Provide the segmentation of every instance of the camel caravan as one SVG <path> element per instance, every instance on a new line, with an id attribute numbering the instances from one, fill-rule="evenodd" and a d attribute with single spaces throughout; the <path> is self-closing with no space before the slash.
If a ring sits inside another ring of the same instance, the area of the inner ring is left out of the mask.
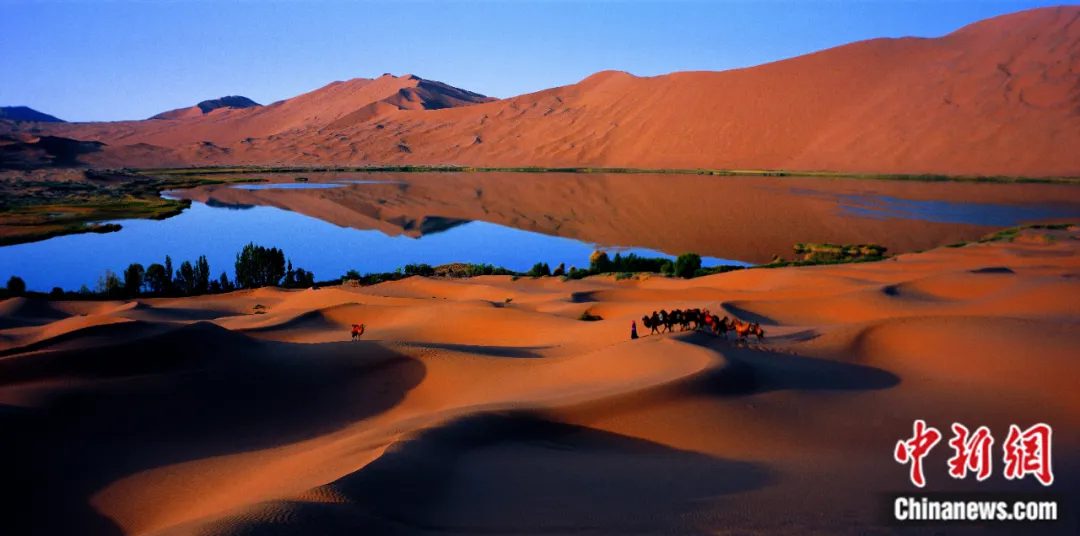
<path id="1" fill-rule="evenodd" d="M 683 331 L 692 330 L 703 330 L 725 338 L 729 331 L 735 332 L 737 340 L 746 341 L 750 335 L 756 336 L 759 341 L 763 340 L 764 332 L 759 323 L 753 322 L 747 323 L 736 318 L 730 320 L 726 315 L 722 318 L 712 313 L 707 309 L 690 309 L 684 310 L 676 309 L 669 312 L 664 310 L 653 311 L 651 315 L 642 316 L 642 322 L 645 327 L 650 329 L 650 333 L 672 332 L 677 325 Z"/>

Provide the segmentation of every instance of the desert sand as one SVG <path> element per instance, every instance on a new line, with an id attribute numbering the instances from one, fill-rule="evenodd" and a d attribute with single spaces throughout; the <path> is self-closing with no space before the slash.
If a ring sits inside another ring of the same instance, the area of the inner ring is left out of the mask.
<path id="1" fill-rule="evenodd" d="M 875 173 L 926 173 L 1031 176 L 1080 175 L 1080 104 L 1080 6 L 1062 6 L 1025 11 L 978 22 L 941 37 L 868 40 L 760 66 L 719 72 L 680 72 L 647 78 L 616 71 L 599 72 L 578 83 L 499 100 L 410 75 L 339 81 L 312 92 L 263 107 L 167 113 L 168 119 L 98 123 L 0 123 L 0 128 L 104 142 L 104 149 L 80 157 L 89 165 L 147 167 L 218 164 L 451 164 L 493 166 L 623 166 L 627 167 L 822 170 Z"/>
<path id="2" fill-rule="evenodd" d="M 906 467 L 892 461 L 892 449 L 919 417 L 944 430 L 952 422 L 989 426 L 1001 439 L 1009 423 L 1054 425 L 1055 494 L 1076 494 L 1080 473 L 1080 397 L 1076 391 L 1080 337 L 1080 229 L 1025 231 L 1013 240 L 907 254 L 877 263 L 742 271 L 688 280 L 649 277 L 618 281 L 602 275 L 577 281 L 490 276 L 460 281 L 417 277 L 373 286 L 290 291 L 268 288 L 203 297 L 100 302 L 49 302 L 15 297 L 0 303 L 0 458 L 15 498 L 4 520 L 46 532 L 75 534 L 450 533 L 864 533 L 885 530 L 882 494 L 911 490 Z M 694 331 L 655 335 L 629 340 L 629 323 L 656 308 L 699 307 L 763 323 L 766 339 L 741 344 Z M 928 490 L 1030 491 L 1042 488 L 1030 480 L 1008 483 L 997 470 L 988 482 L 954 481 L 946 474 L 944 441 L 927 459 Z M 349 325 L 359 321 L 368 325 L 361 342 L 350 342 Z M 1076 533 L 1074 517 L 1050 529 Z M 599 322 L 577 320 L 583 311 L 603 317 Z"/>

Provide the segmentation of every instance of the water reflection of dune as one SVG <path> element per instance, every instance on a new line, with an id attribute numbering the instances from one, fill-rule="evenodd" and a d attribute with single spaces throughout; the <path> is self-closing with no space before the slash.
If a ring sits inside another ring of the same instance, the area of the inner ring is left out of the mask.
<path id="1" fill-rule="evenodd" d="M 834 179 L 668 175 L 439 173 L 435 174 L 312 174 L 312 179 L 347 185 L 333 188 L 238 189 L 227 186 L 211 186 L 183 192 L 181 196 L 218 205 L 266 205 L 293 211 L 346 227 L 378 230 L 387 234 L 420 237 L 475 220 L 601 244 L 638 246 L 674 253 L 694 251 L 704 255 L 763 262 L 776 255 L 789 256 L 795 242 L 881 243 L 896 251 L 912 251 L 981 236 L 990 230 L 989 222 L 999 225 L 1080 214 L 1080 200 L 1072 187 L 1059 185 L 936 183 Z M 887 217 L 849 210 L 850 200 L 890 199 Z M 946 207 L 949 214 L 936 214 L 933 207 Z"/>

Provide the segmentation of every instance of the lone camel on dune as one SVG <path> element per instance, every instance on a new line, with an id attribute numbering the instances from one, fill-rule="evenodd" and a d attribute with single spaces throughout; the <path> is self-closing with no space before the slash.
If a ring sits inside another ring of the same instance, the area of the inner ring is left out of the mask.
<path id="1" fill-rule="evenodd" d="M 365 330 L 365 324 L 361 323 L 362 324 L 352 324 L 352 331 L 351 329 L 352 340 L 355 341 L 359 339 L 363 334 Z"/>

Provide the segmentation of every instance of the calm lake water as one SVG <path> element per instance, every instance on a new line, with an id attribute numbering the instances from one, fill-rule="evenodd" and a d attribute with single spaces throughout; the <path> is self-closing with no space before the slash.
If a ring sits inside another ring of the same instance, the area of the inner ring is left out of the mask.
<path id="1" fill-rule="evenodd" d="M 109 269 L 119 274 L 128 263 L 139 262 L 145 266 L 171 256 L 176 267 L 183 261 L 206 255 L 215 278 L 224 269 L 232 280 L 235 255 L 248 242 L 282 248 L 295 265 L 312 271 L 320 278 L 334 278 L 354 268 L 362 272 L 392 271 L 409 263 L 441 264 L 462 261 L 487 263 L 525 272 L 537 261 L 547 262 L 553 268 L 562 261 L 568 266 L 587 267 L 590 254 L 599 246 L 578 240 L 548 235 L 480 221 L 465 222 L 419 239 L 405 235 L 391 236 L 375 230 L 357 230 L 328 223 L 317 218 L 273 207 L 231 208 L 196 202 L 179 216 L 164 220 L 118 220 L 123 227 L 118 233 L 69 235 L 38 242 L 0 248 L 0 274 L 19 274 L 31 289 L 46 291 L 54 286 L 75 290 L 84 284 L 93 289 L 99 276 Z M 619 247 L 608 251 L 651 256 L 672 256 L 645 248 Z M 704 264 L 745 264 L 738 261 L 706 257 Z"/>
<path id="2" fill-rule="evenodd" d="M 667 258 L 689 250 L 703 254 L 706 265 L 755 263 L 788 253 L 795 242 L 876 242 L 901 252 L 977 237 L 998 228 L 1032 221 L 1080 219 L 1080 189 L 1055 185 L 945 184 L 787 178 L 726 178 L 663 175 L 443 174 L 309 174 L 310 182 L 293 182 L 289 176 L 266 176 L 275 182 L 220 185 L 167 193 L 192 200 L 192 208 L 168 220 L 121 220 L 121 232 L 64 236 L 34 243 L 0 247 L 0 276 L 21 275 L 32 289 L 93 287 L 105 269 L 120 273 L 127 264 L 160 262 L 169 254 L 176 265 L 206 254 L 215 277 L 224 270 L 231 277 L 236 253 L 249 242 L 282 248 L 297 266 L 313 271 L 318 279 L 336 278 L 352 268 L 362 272 L 390 271 L 409 263 L 477 262 L 524 271 L 540 260 L 550 265 L 587 266 L 590 253 L 598 248 Z"/>

